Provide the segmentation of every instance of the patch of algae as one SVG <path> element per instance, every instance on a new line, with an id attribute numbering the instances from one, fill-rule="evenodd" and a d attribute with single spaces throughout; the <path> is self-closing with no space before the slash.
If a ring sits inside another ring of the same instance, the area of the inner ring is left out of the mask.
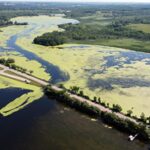
<path id="1" fill-rule="evenodd" d="M 118 104 L 122 106 L 124 112 L 125 112 L 133 107 L 134 115 L 140 116 L 141 112 L 144 112 L 146 116 L 149 116 L 150 110 L 150 90 L 149 85 L 143 86 L 139 86 L 144 82 L 149 83 L 150 79 L 149 72 L 150 72 L 149 65 L 145 62 L 148 60 L 134 60 L 127 64 L 128 57 L 119 56 L 121 52 L 128 51 L 122 49 L 104 46 L 96 46 L 71 44 L 67 44 L 56 47 L 46 47 L 38 45 L 33 44 L 32 42 L 35 37 L 44 33 L 45 32 L 51 32 L 55 30 L 59 30 L 57 26 L 58 18 L 50 18 L 48 25 L 46 18 L 43 23 L 39 23 L 34 30 L 28 34 L 28 38 L 24 36 L 20 36 L 16 43 L 21 47 L 26 50 L 30 51 L 34 53 L 43 59 L 53 64 L 58 66 L 62 70 L 70 74 L 70 80 L 64 83 L 67 88 L 74 85 L 79 86 L 84 92 L 86 94 L 93 98 L 93 96 L 101 97 L 103 101 L 110 103 L 110 105 L 114 104 Z M 108 85 L 112 86 L 112 90 L 104 89 L 100 85 L 104 83 L 104 85 Z M 97 86 L 91 87 L 91 83 L 95 82 L 100 84 Z M 38 18 L 34 18 L 33 23 L 38 22 Z M 126 87 L 123 87 L 124 82 L 128 81 Z M 113 56 L 114 60 L 109 62 L 110 57 Z M 117 62 L 118 64 L 112 64 L 112 62 Z M 118 83 L 118 79 L 122 80 L 120 81 L 122 82 Z M 22 18 L 23 21 L 26 18 Z M 81 47 L 85 46 L 85 48 Z"/>
<path id="2" fill-rule="evenodd" d="M 125 62 L 127 58 L 122 58 L 124 57 L 118 58 L 116 56 L 116 62 L 118 59 L 119 65 L 123 65 L 121 68 L 114 66 L 109 67 L 105 66 L 106 62 L 105 57 L 114 56 L 114 55 L 118 56 L 123 51 L 122 49 L 114 48 L 99 46 L 90 46 L 83 49 L 79 47 L 84 45 L 76 45 L 68 44 L 57 47 L 46 47 L 32 44 L 31 41 L 23 38 L 22 38 L 17 41 L 17 44 L 25 49 L 33 52 L 45 60 L 60 67 L 64 71 L 70 74 L 70 80 L 64 83 L 67 88 L 74 85 L 79 86 L 83 90 L 85 94 L 89 95 L 92 99 L 95 96 L 100 97 L 106 102 L 110 103 L 110 105 L 114 104 L 118 104 L 122 106 L 124 114 L 125 112 L 133 107 L 134 115 L 140 116 L 141 112 L 144 112 L 146 116 L 149 116 L 150 110 L 150 100 L 149 95 L 150 91 L 149 87 L 136 87 L 136 85 L 132 87 L 123 88 L 119 85 L 111 85 L 115 88 L 111 91 L 103 90 L 99 87 L 92 89 L 89 87 L 88 82 L 91 78 L 107 80 L 107 78 L 114 77 L 119 78 L 127 78 L 125 77 L 135 78 L 139 77 L 141 79 L 150 80 L 148 73 L 150 71 L 149 66 L 144 62 L 140 61 L 136 61 L 130 64 L 126 64 Z M 103 71 L 103 73 L 99 72 Z"/>
<path id="3" fill-rule="evenodd" d="M 0 113 L 4 116 L 5 116 L 5 117 L 10 115 L 22 109 L 28 105 L 29 104 L 36 100 L 37 100 L 43 96 L 42 88 L 38 87 L 24 83 L 14 80 L 0 76 L 0 89 L 5 88 L 11 87 L 20 88 L 31 90 L 32 91 L 28 93 L 21 96 L 17 98 L 13 101 L 8 104 L 4 107 L 0 109 Z"/>
<path id="4" fill-rule="evenodd" d="M 43 68 L 41 64 L 38 62 L 34 60 L 29 60 L 20 54 L 16 52 L 7 52 L 7 54 L 1 52 L 2 57 L 1 55 L 0 58 L 6 58 L 4 59 L 11 58 L 15 60 L 15 64 L 26 69 L 27 69 L 28 73 L 30 73 L 30 71 L 33 71 L 32 75 L 34 76 L 48 81 L 48 79 L 49 81 L 51 77 L 50 76 L 47 72 L 46 74 L 45 68 Z"/>

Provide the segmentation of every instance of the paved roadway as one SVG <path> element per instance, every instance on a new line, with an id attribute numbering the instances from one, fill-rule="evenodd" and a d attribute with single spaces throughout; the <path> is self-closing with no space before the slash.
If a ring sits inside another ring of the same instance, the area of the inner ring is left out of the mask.
<path id="1" fill-rule="evenodd" d="M 26 82 L 31 83 L 29 82 L 33 81 L 43 86 L 45 86 L 49 85 L 49 83 L 45 81 L 44 81 L 41 79 L 28 75 L 24 73 L 22 73 L 18 71 L 11 69 L 10 68 L 0 64 L 0 68 L 3 68 L 3 70 L 0 70 L 0 75 L 10 78 L 18 80 L 22 82 Z M 75 98 L 77 100 L 82 102 L 86 102 L 91 106 L 93 106 L 99 109 L 100 111 L 112 113 L 112 110 L 109 109 L 99 104 L 97 104 L 89 100 L 74 94 L 68 93 L 71 98 Z M 138 124 L 139 122 L 138 123 L 135 119 L 128 117 L 121 113 L 115 113 L 118 117 L 123 119 L 127 119 L 133 122 Z M 59 91 L 64 90 L 54 85 L 53 85 L 51 86 L 53 90 Z M 10 74 L 6 73 L 6 71 L 10 71 L 15 74 Z"/>

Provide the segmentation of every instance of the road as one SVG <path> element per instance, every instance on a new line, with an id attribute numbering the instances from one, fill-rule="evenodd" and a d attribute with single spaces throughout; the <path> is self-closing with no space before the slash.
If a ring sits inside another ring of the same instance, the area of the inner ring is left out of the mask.
<path id="1" fill-rule="evenodd" d="M 18 80 L 22 82 L 24 82 L 31 83 L 29 82 L 33 81 L 43 86 L 47 86 L 49 83 L 45 81 L 44 81 L 41 79 L 39 79 L 30 75 L 23 73 L 20 72 L 13 69 L 11 69 L 8 67 L 0 64 L 0 68 L 3 68 L 3 70 L 0 70 L 0 75 L 14 79 Z M 12 72 L 12 74 L 7 73 L 6 71 Z"/>
<path id="2" fill-rule="evenodd" d="M 71 99 L 72 98 L 76 98 L 74 99 L 78 100 L 82 102 L 86 102 L 91 106 L 93 106 L 99 109 L 100 111 L 105 112 L 112 113 L 112 109 L 111 111 L 110 109 L 105 107 L 101 105 L 96 103 L 84 98 L 74 94 L 70 94 Z M 133 122 L 138 124 L 138 122 L 134 119 L 124 115 L 124 114 L 116 112 L 114 112 L 118 117 L 123 119 L 127 119 Z"/>
<path id="3" fill-rule="evenodd" d="M 26 82 L 31 83 L 29 82 L 33 81 L 43 86 L 45 86 L 49 85 L 49 82 L 45 81 L 43 81 L 43 80 L 24 73 L 22 73 L 13 69 L 10 69 L 10 68 L 0 64 L 0 68 L 3 68 L 3 70 L 0 70 L 0 75 L 10 78 L 18 80 L 22 82 Z M 101 105 L 93 102 L 80 96 L 73 94 L 72 94 L 68 92 L 68 93 L 71 99 L 72 98 L 73 98 L 81 102 L 86 102 L 91 106 L 93 106 L 97 108 L 101 111 L 104 112 L 112 113 L 112 110 Z M 127 119 L 133 122 L 138 124 L 140 122 L 138 122 L 134 119 L 124 115 L 125 114 L 119 113 L 115 113 L 118 117 L 123 119 Z M 56 86 L 57 85 L 52 85 L 51 88 L 56 91 L 62 91 L 63 89 Z M 11 72 L 15 74 L 10 74 L 6 73 L 6 71 L 10 71 Z"/>

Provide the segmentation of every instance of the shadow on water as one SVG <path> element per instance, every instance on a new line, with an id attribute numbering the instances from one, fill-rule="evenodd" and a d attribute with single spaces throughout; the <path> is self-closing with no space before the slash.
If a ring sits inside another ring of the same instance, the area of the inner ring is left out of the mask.
<path id="1" fill-rule="evenodd" d="M 26 93 L 30 92 L 30 90 L 28 90 L 17 88 L 8 88 L 4 89 L 0 89 L 0 108 L 4 107 L 5 106 L 12 101 L 17 98 Z"/>
<path id="2" fill-rule="evenodd" d="M 7 46 L 12 48 L 16 50 L 14 51 L 16 51 L 20 53 L 30 60 L 34 60 L 39 62 L 46 70 L 46 72 L 50 74 L 52 77 L 51 82 L 53 83 L 57 83 L 63 81 L 65 81 L 69 79 L 69 75 L 66 73 L 60 70 L 60 68 L 46 61 L 39 57 L 35 54 L 26 50 L 23 49 L 15 44 L 15 43 L 17 39 L 17 35 L 15 35 L 11 37 L 7 42 Z"/>

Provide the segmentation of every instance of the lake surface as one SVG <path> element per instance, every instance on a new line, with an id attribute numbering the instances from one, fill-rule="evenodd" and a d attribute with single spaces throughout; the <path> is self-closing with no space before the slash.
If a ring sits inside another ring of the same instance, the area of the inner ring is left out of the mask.
<path id="1" fill-rule="evenodd" d="M 0 149 L 5 150 L 35 150 L 33 149 L 40 150 L 74 150 L 108 150 L 148 150 L 148 145 L 143 144 L 138 141 L 135 141 L 131 143 L 127 141 L 128 134 L 127 136 L 113 129 L 109 129 L 104 126 L 100 121 L 92 121 L 89 117 L 79 113 L 72 109 L 70 109 L 59 103 L 55 101 L 50 99 L 45 96 L 39 100 L 29 105 L 22 110 L 8 117 L 0 119 Z M 10 96 L 16 94 L 9 92 Z M 0 97 L 3 96 L 3 93 L 0 93 Z"/>
<path id="2" fill-rule="evenodd" d="M 16 88 L 6 88 L 4 89 L 0 89 L 0 108 L 4 107 L 6 105 L 10 102 L 24 94 L 28 93 L 29 92 L 31 91 L 29 90 L 22 89 Z"/>

